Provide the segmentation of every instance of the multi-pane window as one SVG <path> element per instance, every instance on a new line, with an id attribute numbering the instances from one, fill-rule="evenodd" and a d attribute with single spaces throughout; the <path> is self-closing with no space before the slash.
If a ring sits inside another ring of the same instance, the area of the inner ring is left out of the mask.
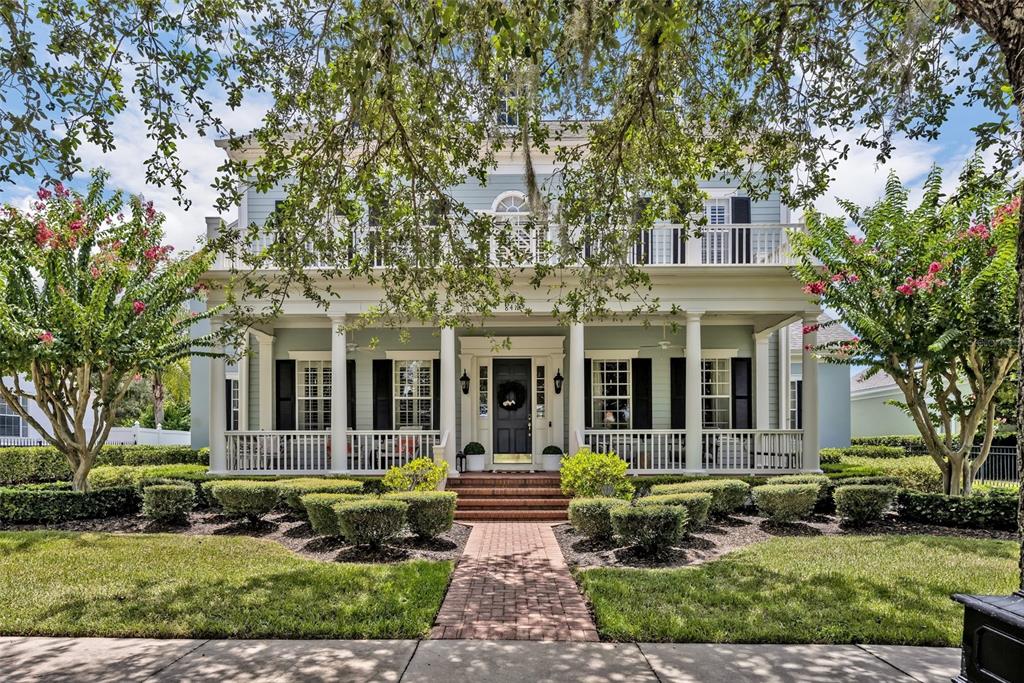
<path id="1" fill-rule="evenodd" d="M 731 382 L 730 359 L 726 358 L 719 359 L 703 359 L 701 365 L 702 369 L 701 378 L 701 388 L 703 412 L 703 428 L 722 429 L 728 429 L 731 425 Z"/>
<path id="2" fill-rule="evenodd" d="M 0 436 L 7 437 L 27 437 L 27 425 L 17 413 L 2 399 L 0 399 Z M 23 407 L 27 405 L 25 401 L 21 402 Z"/>
<path id="3" fill-rule="evenodd" d="M 485 365 L 479 368 L 479 374 L 478 378 L 479 382 L 478 397 L 479 405 L 479 409 L 478 413 L 480 417 L 486 417 L 489 412 L 489 367 Z"/>
<path id="4" fill-rule="evenodd" d="M 524 213 L 529 212 L 528 202 L 525 195 L 518 193 L 513 193 L 503 197 L 496 205 L 494 210 L 498 213 Z"/>
<path id="5" fill-rule="evenodd" d="M 801 399 L 802 381 L 798 379 L 790 381 L 789 414 L 789 429 L 798 429 L 802 428 Z"/>
<path id="6" fill-rule="evenodd" d="M 331 387 L 332 377 L 330 361 L 301 361 L 297 363 L 296 390 L 298 425 L 298 430 L 329 430 L 331 423 Z"/>
<path id="7" fill-rule="evenodd" d="M 539 417 L 544 417 L 545 413 L 546 383 L 545 368 L 542 364 L 536 367 L 536 397 L 535 401 L 536 409 L 536 415 Z"/>
<path id="8" fill-rule="evenodd" d="M 228 392 L 229 408 L 227 430 L 231 431 L 235 431 L 239 429 L 240 415 L 240 404 L 239 383 L 239 379 L 229 379 L 228 382 L 229 394 Z"/>
<path id="9" fill-rule="evenodd" d="M 408 361 L 395 361 L 394 366 L 394 412 L 396 428 L 409 427 L 421 427 L 428 430 L 432 427 L 433 407 L 433 368 L 431 360 L 412 360 Z"/>
<path id="10" fill-rule="evenodd" d="M 631 425 L 631 408 L 630 401 L 631 373 L 630 360 L 604 360 L 594 359 L 592 363 L 592 424 L 599 429 L 628 429 Z"/>
<path id="11" fill-rule="evenodd" d="M 730 223 L 731 203 L 729 199 L 709 199 L 705 201 L 705 212 L 708 224 L 715 225 L 721 225 Z"/>

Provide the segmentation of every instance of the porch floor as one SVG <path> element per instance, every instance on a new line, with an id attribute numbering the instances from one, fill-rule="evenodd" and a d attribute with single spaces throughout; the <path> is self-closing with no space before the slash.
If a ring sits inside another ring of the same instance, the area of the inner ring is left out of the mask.
<path id="1" fill-rule="evenodd" d="M 584 601 L 572 577 L 549 524 L 516 522 L 486 522 L 475 524 L 431 633 L 434 639 L 472 639 L 598 641 L 598 633 Z"/>

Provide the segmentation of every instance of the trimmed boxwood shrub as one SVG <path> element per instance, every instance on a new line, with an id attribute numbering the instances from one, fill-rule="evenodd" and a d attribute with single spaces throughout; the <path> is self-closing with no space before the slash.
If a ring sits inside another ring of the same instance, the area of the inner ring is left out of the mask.
<path id="1" fill-rule="evenodd" d="M 958 497 L 935 493 L 924 493 L 904 490 L 899 492 L 896 499 L 898 515 L 902 520 L 943 526 L 988 529 L 1013 530 L 1017 528 L 1017 491 L 1012 488 L 1001 489 L 993 488 L 986 492 L 976 492 L 964 497 Z"/>
<path id="2" fill-rule="evenodd" d="M 170 523 L 182 523 L 186 521 L 188 513 L 194 508 L 196 498 L 195 487 L 188 482 L 173 484 L 156 484 L 143 487 L 142 496 L 142 512 L 144 516 L 155 521 Z"/>
<path id="3" fill-rule="evenodd" d="M 658 485 L 651 488 L 651 495 L 660 495 L 678 493 L 703 492 L 712 493 L 710 514 L 717 517 L 726 516 L 735 512 L 744 506 L 747 502 L 751 487 L 746 483 L 737 479 L 703 479 L 679 484 Z"/>
<path id="4" fill-rule="evenodd" d="M 347 493 L 311 493 L 303 495 L 300 499 L 312 528 L 316 534 L 323 536 L 341 536 L 338 520 L 334 507 L 340 503 L 366 499 L 364 495 Z"/>
<path id="5" fill-rule="evenodd" d="M 312 493 L 338 493 L 359 494 L 363 493 L 363 486 L 362 482 L 352 480 L 340 479 L 308 478 L 278 480 L 281 501 L 292 510 L 300 514 L 305 514 L 306 510 L 301 501 L 301 496 Z"/>
<path id="6" fill-rule="evenodd" d="M 769 481 L 769 484 L 814 484 L 819 487 L 818 496 L 819 502 L 827 499 L 831 490 L 830 481 L 829 477 L 823 474 L 793 474 L 774 477 Z"/>
<path id="7" fill-rule="evenodd" d="M 337 516 L 339 530 L 344 538 L 355 545 L 364 545 L 374 549 L 378 548 L 400 534 L 406 523 L 406 515 L 409 505 L 402 501 L 382 498 L 377 499 L 337 503 L 334 507 Z"/>
<path id="8" fill-rule="evenodd" d="M 398 500 L 407 504 L 406 521 L 408 528 L 413 534 L 422 539 L 431 539 L 449 530 L 453 525 L 456 506 L 457 496 L 454 492 L 438 491 L 409 491 L 388 493 L 386 499 Z"/>
<path id="9" fill-rule="evenodd" d="M 279 486 L 277 482 L 271 481 L 221 481 L 212 486 L 210 490 L 226 514 L 239 517 L 244 517 L 253 522 L 257 521 L 272 510 L 277 505 L 279 498 Z"/>
<path id="10" fill-rule="evenodd" d="M 176 479 L 191 482 L 195 485 L 208 479 L 207 467 L 202 465 L 176 464 L 178 465 L 114 466 L 101 466 L 93 468 L 88 475 L 89 488 L 98 489 L 122 486 L 139 486 L 140 482 L 160 478 Z"/>
<path id="11" fill-rule="evenodd" d="M 653 494 L 652 488 L 659 485 L 683 483 L 698 481 L 704 482 L 725 479 L 742 481 L 752 487 L 764 484 L 770 481 L 769 477 L 757 475 L 738 476 L 702 475 L 691 475 L 669 474 L 667 475 L 636 475 L 631 477 L 637 496 L 645 496 Z"/>
<path id="12" fill-rule="evenodd" d="M 0 448 L 0 484 L 15 484 L 67 480 L 71 479 L 71 471 L 65 457 L 52 446 L 14 447 Z M 194 451 L 186 446 L 161 446 L 107 445 L 102 447 L 97 457 L 96 466 L 195 464 L 208 465 L 208 451 Z"/>
<path id="13" fill-rule="evenodd" d="M 774 522 L 791 522 L 808 516 L 813 510 L 818 500 L 819 486 L 815 484 L 770 484 L 753 488 L 753 499 L 759 513 Z"/>
<path id="14" fill-rule="evenodd" d="M 929 455 L 904 457 L 895 459 L 852 457 L 844 458 L 844 463 L 854 467 L 856 469 L 846 469 L 842 472 L 847 475 L 874 476 L 891 476 L 900 479 L 900 487 L 923 492 L 941 493 L 942 489 L 942 476 L 939 468 Z"/>
<path id="15" fill-rule="evenodd" d="M 685 508 L 687 513 L 686 532 L 692 532 L 699 529 L 705 525 L 707 521 L 711 504 L 714 496 L 707 492 L 690 492 L 686 493 L 664 494 L 647 496 L 637 500 L 637 505 L 643 506 L 652 505 L 677 505 Z"/>
<path id="16" fill-rule="evenodd" d="M 852 437 L 850 441 L 852 446 L 884 446 L 900 448 L 908 452 L 921 452 L 925 449 L 923 438 L 920 434 L 915 435 L 890 435 L 859 437 Z"/>
<path id="17" fill-rule="evenodd" d="M 896 487 L 890 485 L 844 484 L 835 489 L 833 495 L 837 513 L 842 521 L 854 527 L 861 527 L 873 522 L 881 520 L 884 513 L 892 504 L 897 491 Z"/>
<path id="18" fill-rule="evenodd" d="M 611 539 L 614 533 L 610 516 L 611 510 L 628 505 L 628 502 L 620 498 L 602 497 L 595 497 L 591 498 L 576 498 L 570 501 L 568 511 L 569 520 L 576 531 L 589 539 L 603 542 Z"/>
<path id="19" fill-rule="evenodd" d="M 572 456 L 563 457 L 560 470 L 560 484 L 563 494 L 575 497 L 615 497 L 627 499 L 631 498 L 634 491 L 630 478 L 626 476 L 627 464 L 613 452 L 605 453 L 596 453 L 587 448 L 582 448 Z"/>
<path id="20" fill-rule="evenodd" d="M 646 505 L 644 506 L 624 506 L 612 508 L 610 515 L 613 529 L 625 545 L 631 546 L 641 555 L 661 555 L 668 551 L 671 546 L 677 542 L 682 534 L 686 521 L 686 512 L 684 507 L 676 505 Z"/>
<path id="21" fill-rule="evenodd" d="M 77 492 L 64 488 L 37 487 L 0 488 L 0 523 L 11 524 L 25 524 L 30 523 L 51 524 L 74 520 L 100 518 L 133 514 L 139 510 L 140 498 L 137 489 L 133 487 L 121 487 L 85 492 Z"/>

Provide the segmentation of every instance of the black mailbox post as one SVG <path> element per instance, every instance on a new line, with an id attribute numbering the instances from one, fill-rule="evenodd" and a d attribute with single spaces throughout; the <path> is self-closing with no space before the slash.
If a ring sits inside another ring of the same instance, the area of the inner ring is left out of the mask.
<path id="1" fill-rule="evenodd" d="M 961 672 L 954 683 L 1024 683 L 1024 590 L 1008 596 L 990 596 L 954 595 L 953 599 L 964 605 L 965 609 L 962 649 Z"/>

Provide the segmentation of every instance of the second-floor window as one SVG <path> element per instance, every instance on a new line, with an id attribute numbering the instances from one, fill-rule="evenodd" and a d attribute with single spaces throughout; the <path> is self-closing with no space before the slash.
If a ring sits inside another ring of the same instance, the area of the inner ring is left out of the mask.
<path id="1" fill-rule="evenodd" d="M 508 193 L 500 198 L 495 205 L 494 211 L 497 213 L 529 213 L 528 201 L 525 195 L 521 193 Z"/>
<path id="2" fill-rule="evenodd" d="M 711 225 L 718 225 L 729 224 L 731 221 L 731 200 L 727 198 L 725 199 L 709 199 L 705 201 L 705 214 L 707 219 L 707 223 Z"/>

